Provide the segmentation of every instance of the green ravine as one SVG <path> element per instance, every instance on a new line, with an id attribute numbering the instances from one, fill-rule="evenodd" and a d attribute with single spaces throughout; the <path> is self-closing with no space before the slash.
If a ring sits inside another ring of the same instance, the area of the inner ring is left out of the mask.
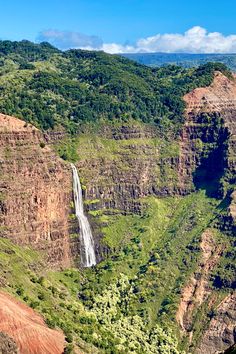
<path id="1" fill-rule="evenodd" d="M 43 255 L 26 248 L 21 248 L 4 239 L 0 240 L 1 278 L 7 291 L 20 298 L 43 315 L 49 326 L 62 328 L 66 335 L 68 343 L 67 353 L 75 345 L 89 353 L 174 353 L 181 352 L 181 337 L 175 321 L 175 315 L 179 300 L 179 292 L 195 269 L 200 256 L 199 241 L 202 233 L 206 228 L 213 227 L 218 213 L 222 212 L 218 207 L 219 201 L 207 198 L 203 191 L 184 197 L 158 199 L 153 197 L 142 200 L 144 211 L 142 216 L 134 215 L 107 215 L 102 212 L 96 217 L 103 223 L 104 243 L 112 249 L 111 255 L 94 269 L 86 270 L 71 269 L 61 272 L 54 272 L 44 269 Z M 220 298 L 224 291 L 212 285 L 212 291 Z M 222 237 L 226 238 L 230 248 L 230 240 L 222 234 L 218 241 L 222 243 Z M 221 258 L 224 263 L 228 258 Z M 179 338 L 179 345 L 175 338 Z"/>
<path id="2" fill-rule="evenodd" d="M 35 251 L 29 247 L 17 246 L 6 239 L 0 239 L 0 277 L 1 289 L 20 299 L 42 314 L 49 327 L 63 329 L 68 343 L 64 353 L 74 353 L 78 348 L 89 354 L 193 354 L 200 342 L 203 332 L 215 314 L 215 308 L 225 296 L 235 290 L 235 258 L 232 225 L 228 213 L 230 194 L 234 189 L 235 178 L 229 167 L 225 168 L 229 138 L 222 117 L 215 113 L 199 115 L 205 135 L 201 134 L 186 147 L 187 155 L 192 148 L 201 162 L 196 171 L 189 170 L 189 180 L 185 186 L 179 187 L 180 154 L 179 133 L 184 121 L 184 105 L 183 95 L 198 87 L 210 86 L 217 70 L 232 79 L 232 75 L 225 65 L 218 63 L 208 63 L 196 68 L 185 68 L 171 65 L 160 68 L 152 68 L 141 65 L 124 58 L 103 53 L 78 50 L 60 51 L 47 43 L 36 44 L 26 41 L 18 42 L 0 41 L 0 112 L 22 118 L 26 127 L 30 122 L 42 131 L 42 141 L 37 143 L 39 149 L 43 151 L 47 143 L 65 161 L 59 160 L 65 168 L 72 162 L 78 166 L 85 197 L 89 189 L 101 187 L 102 193 L 91 193 L 92 197 L 85 200 L 84 205 L 101 251 L 101 263 L 89 269 L 76 268 L 58 271 L 45 267 L 46 255 Z M 205 230 L 210 231 L 216 245 L 223 248 L 218 263 L 208 274 L 209 298 L 198 309 L 194 308 L 191 325 L 193 335 L 191 346 L 188 339 L 188 333 L 181 331 L 176 316 L 183 290 L 201 264 L 202 254 L 200 244 Z M 118 184 L 117 202 L 127 192 L 127 205 L 133 195 L 140 209 L 109 207 L 109 196 Z M 139 193 L 139 168 L 146 168 L 150 176 L 143 176 L 144 185 L 148 179 L 147 186 Z M 5 147 L 4 152 L 4 161 L 13 154 L 20 158 L 18 150 Z M 76 223 L 72 199 L 69 221 Z M 76 228 L 70 235 L 72 242 L 75 238 Z M 215 166 L 220 153 L 220 166 Z M 138 164 L 134 178 L 131 170 L 135 168 Z M 0 205 L 4 200 L 4 194 L 0 195 Z M 129 175 L 129 186 L 124 185 Z M 213 297 L 215 306 L 210 305 Z M 128 130 L 124 135 L 123 128 Z M 102 168 L 106 169 L 99 175 Z"/>

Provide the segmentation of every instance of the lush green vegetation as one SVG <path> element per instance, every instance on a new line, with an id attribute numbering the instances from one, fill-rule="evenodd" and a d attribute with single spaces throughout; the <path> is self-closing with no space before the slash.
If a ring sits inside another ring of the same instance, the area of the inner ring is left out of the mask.
<path id="1" fill-rule="evenodd" d="M 170 66 L 154 69 L 141 65 L 122 57 L 109 55 L 102 52 L 94 52 L 75 50 L 61 52 L 47 43 L 35 44 L 25 41 L 20 42 L 0 41 L 0 111 L 12 115 L 22 118 L 44 129 L 51 129 L 61 125 L 70 132 L 75 132 L 80 124 L 88 121 L 95 122 L 103 120 L 114 121 L 126 121 L 132 118 L 143 122 L 154 123 L 162 129 L 171 129 L 176 131 L 183 120 L 184 103 L 182 99 L 183 95 L 196 87 L 209 85 L 212 81 L 214 71 L 219 70 L 229 75 L 227 68 L 219 63 L 204 65 L 196 69 L 186 69 L 175 66 Z"/>
<path id="2" fill-rule="evenodd" d="M 210 285 L 215 297 L 220 299 L 225 290 L 235 289 L 235 254 L 231 226 L 227 213 L 228 204 L 209 197 L 215 195 L 221 185 L 233 184 L 233 178 L 224 168 L 227 138 L 224 134 L 221 118 L 217 115 L 213 116 L 203 115 L 201 125 L 211 124 L 213 132 L 206 144 L 200 136 L 196 143 L 196 150 L 201 153 L 202 162 L 195 174 L 195 183 L 199 191 L 185 197 L 145 198 L 139 201 L 142 208 L 141 215 L 131 214 L 123 216 L 119 210 L 92 210 L 90 216 L 103 235 L 102 246 L 110 251 L 109 256 L 95 268 L 81 271 L 74 269 L 61 272 L 45 272 L 42 255 L 29 249 L 17 247 L 6 240 L 0 240 L 0 274 L 2 283 L 6 290 L 19 297 L 42 314 L 49 326 L 63 328 L 68 343 L 67 354 L 77 346 L 88 353 L 105 353 L 168 354 L 181 353 L 185 346 L 181 339 L 175 316 L 182 289 L 198 266 L 201 255 L 199 245 L 202 232 L 209 227 L 214 228 L 217 243 L 224 244 L 224 251 L 220 261 L 210 276 Z M 62 52 L 46 43 L 38 45 L 27 41 L 19 42 L 0 41 L 0 111 L 20 117 L 43 129 L 63 129 L 72 134 L 54 146 L 60 157 L 72 162 L 96 159 L 102 163 L 116 161 L 117 167 L 125 173 L 131 162 L 137 158 L 150 158 L 149 153 L 164 163 L 155 167 L 153 173 L 158 188 L 175 185 L 177 180 L 177 172 L 168 161 L 179 156 L 179 145 L 173 137 L 183 122 L 184 103 L 181 96 L 197 87 L 211 84 L 216 69 L 231 77 L 230 73 L 225 66 L 219 63 L 202 65 L 198 68 L 187 69 L 171 65 L 160 68 L 149 68 L 118 56 L 113 56 L 100 52 L 73 50 Z M 118 130 L 124 123 L 145 130 L 146 123 L 157 132 L 167 133 L 169 140 L 158 134 L 145 138 L 111 139 L 114 126 Z M 193 340 L 202 333 L 201 322 L 208 323 L 210 318 L 208 306 L 206 302 L 196 317 Z M 99 206 L 99 199 L 86 202 Z M 89 180 L 91 171 L 86 172 L 83 177 Z M 98 177 L 100 185 L 107 181 Z"/>
<path id="3" fill-rule="evenodd" d="M 128 276 L 120 274 L 118 279 L 107 286 L 102 296 L 95 292 L 92 307 L 83 304 L 86 295 L 85 291 L 81 292 L 78 299 L 78 290 L 85 281 L 85 274 L 73 269 L 62 272 L 45 272 L 42 256 L 29 249 L 16 246 L 9 241 L 1 239 L 0 244 L 1 268 L 0 274 L 2 283 L 7 291 L 18 297 L 43 315 L 49 327 L 62 329 L 66 336 L 67 344 L 66 353 L 73 353 L 76 346 L 88 353 L 143 353 L 178 354 L 177 341 L 170 330 L 163 330 L 157 323 L 151 331 L 147 329 L 147 325 L 140 316 L 123 313 L 123 306 L 133 292 Z"/>
<path id="4" fill-rule="evenodd" d="M 104 210 L 94 216 L 103 226 L 104 242 L 112 251 L 109 257 L 94 268 L 81 271 L 73 269 L 61 272 L 45 271 L 43 256 L 27 248 L 21 248 L 4 239 L 0 240 L 1 280 L 6 290 L 19 297 L 37 311 L 42 313 L 49 327 L 63 328 L 68 343 L 67 352 L 73 352 L 73 348 L 78 347 L 89 353 L 101 353 L 176 354 L 181 352 L 181 344 L 176 341 L 179 333 L 175 320 L 175 315 L 179 302 L 180 292 L 198 265 L 200 254 L 199 242 L 203 231 L 207 228 L 217 224 L 218 217 L 225 208 L 219 201 L 206 197 L 204 191 L 184 197 L 158 199 L 153 197 L 142 199 L 143 209 L 142 215 L 105 214 Z M 217 242 L 224 245 L 226 254 L 230 249 L 230 237 L 217 230 Z M 202 310 L 202 317 L 196 320 L 196 329 L 203 321 L 209 321 L 208 312 L 210 311 L 206 303 L 206 308 Z M 212 290 L 219 299 L 226 286 L 220 287 L 212 281 Z M 211 274 L 214 281 L 219 268 Z M 202 327 L 198 329 L 197 335 L 201 334 Z"/>
<path id="5" fill-rule="evenodd" d="M 172 326 L 176 308 L 179 300 L 179 291 L 195 268 L 199 251 L 199 242 L 202 232 L 210 223 L 213 218 L 213 212 L 216 206 L 216 201 L 206 198 L 202 192 L 183 198 L 166 198 L 162 199 L 148 198 L 144 202 L 144 213 L 141 217 L 137 215 L 123 216 L 118 215 L 110 216 L 106 215 L 98 216 L 105 225 L 103 231 L 105 235 L 103 240 L 113 251 L 110 262 L 102 263 L 96 268 L 95 277 L 104 280 L 96 284 L 89 282 L 87 286 L 92 293 L 96 287 L 102 294 L 104 283 L 114 280 L 120 273 L 128 275 L 132 281 L 135 290 L 129 305 L 129 312 L 140 313 L 147 323 L 152 326 L 156 321 Z"/>

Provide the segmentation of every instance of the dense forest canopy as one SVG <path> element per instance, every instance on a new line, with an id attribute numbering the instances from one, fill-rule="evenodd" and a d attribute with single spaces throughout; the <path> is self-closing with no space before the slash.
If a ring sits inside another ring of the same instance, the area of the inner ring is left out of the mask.
<path id="1" fill-rule="evenodd" d="M 43 129 L 52 129 L 60 125 L 70 132 L 75 132 L 80 124 L 84 122 L 97 122 L 101 120 L 116 121 L 126 121 L 132 119 L 178 130 L 183 120 L 184 103 L 182 99 L 183 95 L 196 87 L 209 85 L 213 79 L 214 71 L 219 70 L 230 76 L 226 66 L 220 63 L 209 63 L 193 69 L 186 69 L 182 67 L 170 65 L 160 68 L 151 68 L 122 57 L 101 52 L 74 50 L 63 52 L 46 43 L 36 44 L 26 41 L 17 42 L 0 41 L 0 111 L 10 115 L 14 115 L 34 124 Z"/>

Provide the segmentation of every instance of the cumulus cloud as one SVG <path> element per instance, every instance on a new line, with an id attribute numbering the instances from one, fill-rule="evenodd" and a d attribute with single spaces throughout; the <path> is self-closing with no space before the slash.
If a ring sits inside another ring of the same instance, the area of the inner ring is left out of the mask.
<path id="1" fill-rule="evenodd" d="M 41 40 L 48 41 L 52 44 L 62 49 L 74 48 L 78 48 L 92 50 L 102 50 L 108 53 L 114 54 L 115 53 L 150 53 L 155 52 L 178 53 L 236 53 L 236 35 L 231 35 L 225 36 L 218 32 L 208 32 L 206 29 L 199 26 L 195 26 L 181 34 L 177 33 L 157 34 L 153 36 L 139 39 L 134 45 L 124 45 L 116 43 L 104 43 L 98 36 L 90 36 L 78 33 L 50 30 L 42 32 L 39 38 Z"/>
<path id="2" fill-rule="evenodd" d="M 199 26 L 195 26 L 187 31 L 183 34 L 164 34 L 162 35 L 158 34 L 154 36 L 139 40 L 136 46 L 136 50 L 140 51 L 149 52 L 170 52 L 203 53 L 223 53 L 236 52 L 236 35 L 232 35 L 226 36 L 218 32 L 214 32 L 208 33 L 207 30 Z"/>
<path id="3" fill-rule="evenodd" d="M 72 48 L 87 48 L 95 50 L 101 48 L 103 44 L 103 43 L 102 39 L 97 36 L 92 35 L 92 36 L 76 32 L 64 31 L 55 30 L 49 29 L 51 30 L 46 30 L 41 32 L 36 40 L 40 42 L 45 41 L 46 41 L 58 48 L 64 50 Z"/>

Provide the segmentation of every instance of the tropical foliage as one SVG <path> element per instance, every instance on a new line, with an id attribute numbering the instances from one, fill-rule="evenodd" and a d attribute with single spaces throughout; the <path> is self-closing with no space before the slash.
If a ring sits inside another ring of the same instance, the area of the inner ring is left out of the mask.
<path id="1" fill-rule="evenodd" d="M 219 63 L 204 65 L 196 69 L 186 69 L 172 65 L 161 68 L 151 68 L 141 65 L 122 57 L 109 55 L 102 52 L 93 52 L 77 50 L 70 50 L 66 52 L 61 52 L 47 43 L 36 44 L 26 41 L 18 42 L 0 41 L 0 111 L 12 115 L 23 118 L 27 121 L 35 124 L 43 129 L 52 129 L 59 125 L 71 132 L 75 132 L 80 124 L 86 122 L 97 122 L 102 120 L 117 121 L 126 121 L 132 118 L 139 121 L 153 123 L 161 128 L 166 127 L 177 131 L 183 120 L 184 103 L 182 99 L 183 95 L 196 87 L 209 85 L 212 81 L 215 69 L 229 74 L 226 67 Z"/>

